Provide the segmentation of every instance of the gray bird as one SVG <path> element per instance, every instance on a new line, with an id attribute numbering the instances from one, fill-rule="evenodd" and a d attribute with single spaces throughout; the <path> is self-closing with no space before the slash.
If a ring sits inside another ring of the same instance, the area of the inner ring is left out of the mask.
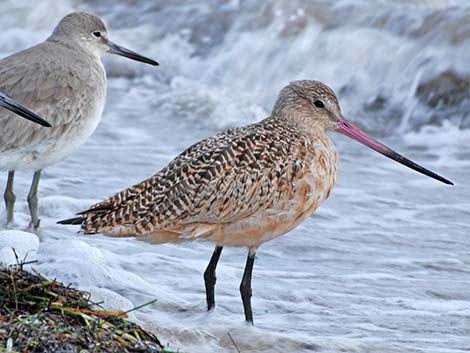
<path id="1" fill-rule="evenodd" d="M 1 92 L 0 93 L 0 106 L 30 121 L 41 125 L 47 127 L 52 127 L 49 123 L 36 114 L 24 107 L 19 103 L 14 100 Z"/>
<path id="2" fill-rule="evenodd" d="M 65 16 L 59 23 L 49 38 L 44 42 L 0 60 L 0 90 L 29 107 L 40 115 L 48 117 L 52 125 L 51 129 L 43 129 L 37 126 L 27 126 L 27 122 L 0 113 L 1 126 L 0 145 L 0 170 L 8 170 L 8 180 L 4 196 L 7 212 L 7 221 L 12 223 L 15 198 L 13 191 L 14 174 L 16 170 L 34 170 L 34 177 L 28 197 L 28 201 L 31 217 L 31 224 L 35 229 L 39 226 L 37 189 L 42 169 L 66 158 L 88 139 L 98 125 L 104 108 L 106 93 L 106 75 L 101 60 L 102 55 L 108 52 L 153 65 L 159 65 L 156 61 L 145 57 L 111 42 L 108 38 L 106 26 L 100 18 L 90 13 L 78 12 Z"/>

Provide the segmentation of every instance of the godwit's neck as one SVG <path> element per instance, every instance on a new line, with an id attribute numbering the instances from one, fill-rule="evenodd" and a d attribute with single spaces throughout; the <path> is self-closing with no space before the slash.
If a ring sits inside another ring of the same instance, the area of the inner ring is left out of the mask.
<path id="1" fill-rule="evenodd" d="M 284 123 L 294 127 L 310 136 L 311 135 L 326 135 L 326 131 L 320 120 L 314 118 L 311 113 L 311 109 L 308 105 L 298 104 L 293 107 L 291 106 L 285 106 L 278 110 L 275 109 L 272 114 L 273 118 L 284 122 Z"/>
<path id="2" fill-rule="evenodd" d="M 274 114 L 267 120 L 275 120 L 280 124 L 286 126 L 288 130 L 295 131 L 299 134 L 305 136 L 309 140 L 313 142 L 316 140 L 322 141 L 327 140 L 331 143 L 329 140 L 326 129 L 319 123 L 312 120 L 307 114 L 300 111 L 292 111 L 291 114 L 281 116 Z"/>
<path id="3" fill-rule="evenodd" d="M 316 138 L 313 142 L 313 146 L 315 157 L 313 161 L 313 165 L 316 172 L 317 178 L 322 179 L 322 183 L 324 187 L 322 199 L 323 200 L 329 197 L 330 193 L 336 182 L 338 171 L 338 155 L 335 146 L 326 133 L 321 134 L 316 136 Z"/>

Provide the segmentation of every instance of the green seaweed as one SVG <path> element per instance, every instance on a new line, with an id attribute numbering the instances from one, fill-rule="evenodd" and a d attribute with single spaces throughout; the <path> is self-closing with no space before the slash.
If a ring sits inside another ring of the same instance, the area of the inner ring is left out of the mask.
<path id="1" fill-rule="evenodd" d="M 57 281 L 47 279 L 36 271 L 30 272 L 24 270 L 22 264 L 0 269 L 0 352 L 19 353 L 46 353 L 53 352 L 82 353 L 115 352 L 131 353 L 136 352 L 169 353 L 154 334 L 127 320 L 127 313 L 141 308 L 154 302 L 155 300 L 135 308 L 127 312 L 103 310 L 90 300 L 90 293 L 74 289 Z"/>

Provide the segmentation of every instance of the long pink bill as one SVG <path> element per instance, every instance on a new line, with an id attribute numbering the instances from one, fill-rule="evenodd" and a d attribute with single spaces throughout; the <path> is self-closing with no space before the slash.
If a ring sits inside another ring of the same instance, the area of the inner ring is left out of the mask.
<path id="1" fill-rule="evenodd" d="M 447 184 L 453 185 L 453 182 L 417 164 L 389 148 L 363 132 L 351 123 L 343 118 L 340 122 L 336 131 L 349 137 L 390 158 L 416 171 Z"/>

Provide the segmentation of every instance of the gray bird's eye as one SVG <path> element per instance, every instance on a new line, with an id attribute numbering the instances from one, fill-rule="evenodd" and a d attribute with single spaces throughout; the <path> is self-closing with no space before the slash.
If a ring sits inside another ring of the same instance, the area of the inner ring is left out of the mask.
<path id="1" fill-rule="evenodd" d="M 98 38 L 102 37 L 102 33 L 100 31 L 96 31 L 92 33 L 93 36 Z"/>

